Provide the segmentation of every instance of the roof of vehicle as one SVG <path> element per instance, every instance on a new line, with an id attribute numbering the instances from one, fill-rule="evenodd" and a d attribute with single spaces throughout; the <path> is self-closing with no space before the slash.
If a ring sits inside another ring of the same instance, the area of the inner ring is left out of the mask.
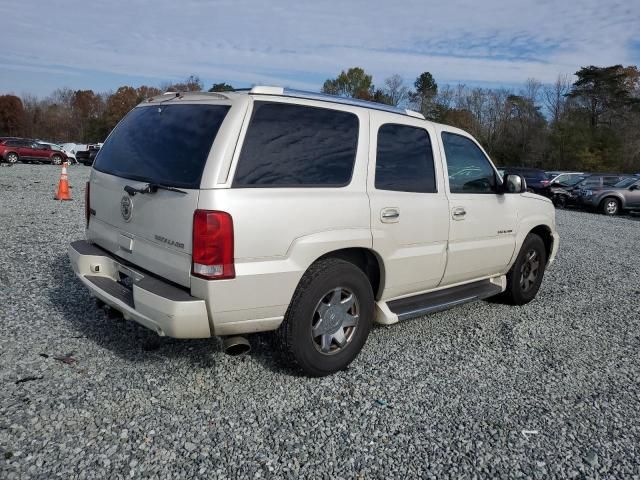
<path id="1" fill-rule="evenodd" d="M 231 99 L 235 96 L 242 95 L 268 95 L 273 96 L 314 100 L 343 105 L 350 105 L 375 110 L 383 111 L 421 119 L 426 119 L 421 113 L 411 110 L 389 105 L 369 101 L 326 94 L 272 86 L 256 86 L 249 89 L 241 89 L 224 92 L 168 92 L 148 99 L 147 102 L 168 101 L 177 98 L 206 99 L 206 98 Z"/>
<path id="2" fill-rule="evenodd" d="M 543 170 L 538 168 L 528 167 L 519 167 L 506 166 L 502 167 L 498 167 L 498 168 L 508 170 L 515 170 L 533 172 L 537 172 L 548 173 Z"/>

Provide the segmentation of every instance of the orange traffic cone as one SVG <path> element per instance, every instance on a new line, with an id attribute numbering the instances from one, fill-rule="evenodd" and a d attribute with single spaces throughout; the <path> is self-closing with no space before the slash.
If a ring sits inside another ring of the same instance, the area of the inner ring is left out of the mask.
<path id="1" fill-rule="evenodd" d="M 67 167 L 67 162 L 63 163 L 61 175 L 60 177 L 58 189 L 54 199 L 59 200 L 72 200 L 69 186 L 68 182 Z"/>

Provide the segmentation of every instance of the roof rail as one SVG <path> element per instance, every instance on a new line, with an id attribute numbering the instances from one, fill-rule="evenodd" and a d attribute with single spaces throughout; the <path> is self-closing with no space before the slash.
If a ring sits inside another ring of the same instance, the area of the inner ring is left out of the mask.
<path id="1" fill-rule="evenodd" d="M 363 100 L 336 96 L 328 94 L 271 86 L 255 86 L 249 90 L 249 94 L 256 94 L 273 95 L 322 101 L 355 106 L 415 117 L 424 120 L 425 118 L 421 113 L 389 105 Z"/>

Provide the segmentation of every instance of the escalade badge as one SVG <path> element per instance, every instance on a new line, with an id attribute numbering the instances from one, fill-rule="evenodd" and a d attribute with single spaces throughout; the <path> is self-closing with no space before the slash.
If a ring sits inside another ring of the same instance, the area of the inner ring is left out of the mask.
<path id="1" fill-rule="evenodd" d="M 120 211 L 122 216 L 125 221 L 130 221 L 132 214 L 133 203 L 131 198 L 127 194 L 121 198 L 120 207 Z"/>

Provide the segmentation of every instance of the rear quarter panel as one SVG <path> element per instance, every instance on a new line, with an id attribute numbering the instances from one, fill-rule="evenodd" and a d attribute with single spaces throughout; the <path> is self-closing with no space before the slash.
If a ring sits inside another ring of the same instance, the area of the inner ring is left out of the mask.
<path id="1" fill-rule="evenodd" d="M 366 190 L 366 181 L 369 141 L 368 133 L 369 121 L 368 111 L 356 107 L 331 105 L 332 109 L 352 112 L 357 115 L 360 123 L 357 151 L 351 182 L 346 187 L 334 188 L 230 188 L 250 116 L 251 106 L 246 113 L 238 144 L 228 159 L 222 159 L 215 175 L 216 188 L 201 190 L 198 205 L 200 209 L 220 210 L 230 213 L 233 219 L 236 279 L 209 281 L 192 278 L 192 294 L 208 300 L 209 313 L 215 324 L 252 319 L 283 316 L 300 279 L 310 264 L 326 253 L 342 248 L 353 247 L 371 248 L 369 202 Z M 255 96 L 255 100 L 300 104 L 328 108 L 325 102 Z M 228 173 L 224 168 L 228 161 Z"/>

